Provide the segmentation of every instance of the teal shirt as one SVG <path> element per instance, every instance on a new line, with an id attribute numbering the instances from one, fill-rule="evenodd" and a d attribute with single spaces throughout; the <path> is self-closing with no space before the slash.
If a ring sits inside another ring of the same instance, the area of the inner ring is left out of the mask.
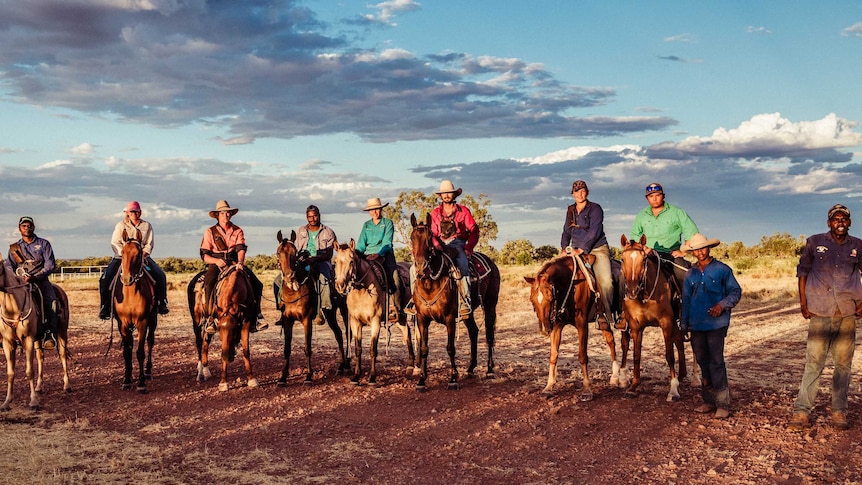
<path id="1" fill-rule="evenodd" d="M 356 250 L 365 255 L 376 254 L 383 256 L 388 253 L 394 253 L 393 247 L 394 225 L 390 219 L 383 217 L 376 225 L 370 219 L 364 223 L 356 246 Z"/>
<path id="2" fill-rule="evenodd" d="M 680 248 L 682 242 L 688 240 L 699 231 L 695 223 L 685 211 L 665 201 L 663 210 L 655 217 L 652 212 L 652 208 L 648 207 L 636 215 L 631 231 L 632 239 L 637 240 L 644 234 L 647 239 L 647 246 L 659 252 L 668 253 Z"/>
<path id="3" fill-rule="evenodd" d="M 319 231 L 308 231 L 308 242 L 306 248 L 308 252 L 312 257 L 317 255 L 316 238 Z"/>

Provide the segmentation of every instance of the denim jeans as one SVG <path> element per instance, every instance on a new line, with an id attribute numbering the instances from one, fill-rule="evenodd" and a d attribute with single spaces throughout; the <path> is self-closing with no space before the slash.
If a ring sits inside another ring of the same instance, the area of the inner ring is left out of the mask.
<path id="1" fill-rule="evenodd" d="M 804 372 L 797 399 L 794 404 L 794 412 L 809 413 L 814 406 L 821 376 L 828 353 L 832 358 L 834 366 L 832 384 L 832 411 L 847 411 L 849 385 L 851 378 L 851 368 L 855 347 L 855 316 L 846 316 L 824 317 L 814 316 L 810 319 L 809 324 Z"/>
<path id="2" fill-rule="evenodd" d="M 730 399 L 724 352 L 725 339 L 728 331 L 728 327 L 723 327 L 718 329 L 706 331 L 692 331 L 690 344 L 704 381 L 701 389 L 703 402 L 725 409 L 729 409 Z"/>
<path id="3" fill-rule="evenodd" d="M 613 283 L 610 260 L 610 253 L 608 245 L 603 245 L 595 248 L 589 253 L 597 257 L 593 265 L 593 269 L 602 298 L 602 300 L 608 321 L 610 325 L 614 324 L 611 310 L 611 306 L 613 295 Z"/>
<path id="4" fill-rule="evenodd" d="M 468 258 L 465 250 L 466 240 L 455 238 L 446 245 L 451 248 L 455 248 L 457 251 L 457 257 L 455 261 L 456 266 L 459 268 L 462 277 L 469 277 L 470 275 Z"/>

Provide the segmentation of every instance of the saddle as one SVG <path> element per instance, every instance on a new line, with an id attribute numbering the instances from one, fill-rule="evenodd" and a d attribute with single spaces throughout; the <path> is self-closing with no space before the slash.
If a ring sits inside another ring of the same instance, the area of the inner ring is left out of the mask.
<path id="1" fill-rule="evenodd" d="M 389 278 L 387 278 L 386 272 L 382 258 L 380 258 L 375 254 L 371 255 L 361 256 L 369 263 L 369 267 L 377 279 L 381 284 L 383 291 L 389 293 Z"/>

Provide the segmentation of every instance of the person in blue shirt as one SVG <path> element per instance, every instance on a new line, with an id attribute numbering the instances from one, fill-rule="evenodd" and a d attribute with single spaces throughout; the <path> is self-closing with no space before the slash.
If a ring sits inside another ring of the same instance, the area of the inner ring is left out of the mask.
<path id="1" fill-rule="evenodd" d="M 688 270 L 683 285 L 682 306 L 680 318 L 680 328 L 683 333 L 691 332 L 691 347 L 703 378 L 701 389 L 703 403 L 694 410 L 699 413 L 710 413 L 715 411 L 714 418 L 725 419 L 730 415 L 730 395 L 724 355 L 724 345 L 730 322 L 731 310 L 740 300 L 742 291 L 730 267 L 710 256 L 710 250 L 721 242 L 717 239 L 709 239 L 697 232 L 683 247 L 683 251 L 691 251 L 697 262 Z"/>
<path id="2" fill-rule="evenodd" d="M 366 256 L 368 260 L 383 258 L 383 265 L 386 275 L 387 290 L 391 295 L 396 291 L 393 276 L 396 270 L 396 261 L 393 247 L 394 225 L 391 220 L 382 216 L 383 209 L 389 205 L 382 203 L 380 198 L 371 198 L 367 200 L 366 207 L 362 210 L 369 213 L 370 219 L 364 223 L 355 247 L 357 252 Z"/>

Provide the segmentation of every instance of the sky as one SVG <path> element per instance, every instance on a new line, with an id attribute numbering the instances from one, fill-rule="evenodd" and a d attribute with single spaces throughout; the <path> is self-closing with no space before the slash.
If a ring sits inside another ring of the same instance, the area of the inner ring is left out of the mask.
<path id="1" fill-rule="evenodd" d="M 664 185 L 667 201 L 686 210 L 706 236 L 753 245 L 771 234 L 809 235 L 826 231 L 826 211 L 836 202 L 862 214 L 862 3 L 856 1 L 788 2 L 393 0 L 387 1 L 21 0 L 0 0 L 0 232 L 7 244 L 18 240 L 17 219 L 24 214 L 36 218 L 37 234 L 50 240 L 59 259 L 110 255 L 110 235 L 128 200 L 139 200 L 157 235 L 153 257 L 194 257 L 218 199 L 240 209 L 233 221 L 245 230 L 250 255 L 274 253 L 277 232 L 305 224 L 304 209 L 314 203 L 342 241 L 358 237 L 368 197 L 393 202 L 404 191 L 434 192 L 446 178 L 472 196 L 487 195 L 500 232 L 492 244 L 499 249 L 508 240 L 528 239 L 535 245 L 558 245 L 573 180 L 587 181 L 590 200 L 604 207 L 604 229 L 612 247 L 630 230 L 635 214 L 646 207 L 643 188 L 653 181 Z"/>

